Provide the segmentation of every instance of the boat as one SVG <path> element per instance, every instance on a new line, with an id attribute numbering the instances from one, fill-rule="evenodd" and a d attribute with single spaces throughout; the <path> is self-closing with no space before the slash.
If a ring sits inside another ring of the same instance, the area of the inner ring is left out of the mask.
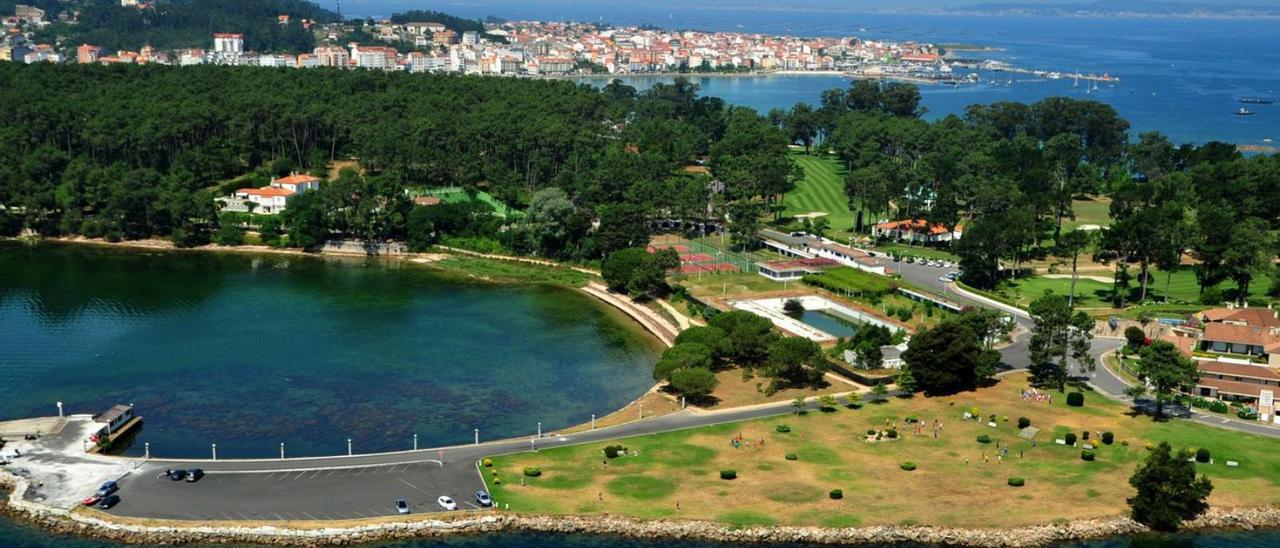
<path id="1" fill-rule="evenodd" d="M 1274 103 L 1274 99 L 1268 98 L 1246 97 L 1239 100 L 1240 103 L 1248 104 L 1269 105 Z"/>
<path id="2" fill-rule="evenodd" d="M 1242 107 L 1235 112 L 1235 115 L 1240 116 L 1250 116 L 1254 114 L 1253 112 L 1246 109 Z"/>

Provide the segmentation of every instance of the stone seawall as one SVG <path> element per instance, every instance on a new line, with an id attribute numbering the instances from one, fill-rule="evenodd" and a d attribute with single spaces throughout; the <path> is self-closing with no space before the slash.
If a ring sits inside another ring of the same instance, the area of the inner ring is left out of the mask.
<path id="1" fill-rule="evenodd" d="M 1031 546 L 1129 535 L 1149 531 L 1146 527 L 1124 517 L 1104 518 L 1010 529 L 965 529 L 924 526 L 873 526 L 842 528 L 783 526 L 736 528 L 712 522 L 667 520 L 645 520 L 608 516 L 532 516 L 509 514 L 455 514 L 449 519 L 424 518 L 326 527 L 323 522 L 286 526 L 230 523 L 215 525 L 135 521 L 117 521 L 25 501 L 22 495 L 28 487 L 26 479 L 0 471 L 0 485 L 10 489 L 0 509 L 10 517 L 30 522 L 56 533 L 83 536 L 137 544 L 170 544 L 179 543 L 301 545 L 355 544 L 456 535 L 502 532 L 528 532 L 616 536 L 639 539 L 679 539 L 743 543 L 883 544 L 904 542 L 988 547 L 1005 546 Z M 1215 509 L 1185 527 L 1189 530 L 1280 528 L 1280 509 L 1264 507 L 1226 510 Z"/>

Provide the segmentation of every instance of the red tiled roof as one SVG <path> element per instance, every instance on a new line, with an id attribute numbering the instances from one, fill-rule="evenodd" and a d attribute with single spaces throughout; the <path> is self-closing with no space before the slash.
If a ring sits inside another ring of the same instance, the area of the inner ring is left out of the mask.
<path id="1" fill-rule="evenodd" d="M 1188 357 L 1192 356 L 1196 345 L 1196 339 L 1189 337 L 1184 337 L 1165 333 L 1160 335 L 1159 339 L 1173 344 L 1183 355 Z"/>
<path id="2" fill-rule="evenodd" d="M 1219 393 L 1244 396 L 1256 398 L 1260 398 L 1262 389 L 1267 389 L 1275 391 L 1280 391 L 1280 387 L 1270 386 L 1245 382 L 1230 381 L 1215 379 L 1202 379 L 1198 385 L 1217 389 Z"/>
<path id="3" fill-rule="evenodd" d="M 1208 341 L 1234 343 L 1263 346 L 1278 340 L 1266 328 L 1222 323 L 1209 323 L 1205 328 L 1204 339 Z"/>
<path id="4" fill-rule="evenodd" d="M 1280 381 L 1280 372 L 1267 366 L 1239 364 L 1216 361 L 1202 361 L 1197 363 L 1197 366 L 1202 372 L 1240 377 L 1247 377 L 1273 381 Z"/>
<path id="5" fill-rule="evenodd" d="M 928 221 L 921 219 L 915 219 L 909 220 L 892 221 L 878 224 L 874 227 L 881 230 L 898 230 L 906 232 L 915 232 L 925 230 Z M 935 223 L 927 227 L 929 234 L 937 235 L 949 232 L 945 226 Z M 956 230 L 958 232 L 962 231 L 958 226 Z"/>
<path id="6" fill-rule="evenodd" d="M 1219 308 L 1204 311 L 1200 313 L 1200 318 L 1207 323 L 1226 322 L 1244 323 L 1250 326 L 1267 328 L 1280 327 L 1280 318 L 1277 318 L 1275 310 L 1263 308 L 1245 308 L 1235 309 Z"/>
<path id="7" fill-rule="evenodd" d="M 295 194 L 295 192 L 287 189 L 272 187 L 264 187 L 260 188 L 242 188 L 236 192 L 249 195 L 264 196 L 291 196 Z"/>
<path id="8" fill-rule="evenodd" d="M 301 184 L 321 181 L 318 177 L 302 174 L 297 174 L 277 179 L 273 182 L 280 184 Z"/>

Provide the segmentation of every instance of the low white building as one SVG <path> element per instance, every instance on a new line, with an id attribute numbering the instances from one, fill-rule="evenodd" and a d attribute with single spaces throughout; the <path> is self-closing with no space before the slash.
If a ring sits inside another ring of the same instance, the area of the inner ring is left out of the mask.
<path id="1" fill-rule="evenodd" d="M 249 211 L 248 203 L 256 204 L 252 209 L 252 213 L 267 214 L 277 214 L 286 209 L 289 199 L 295 195 L 320 189 L 321 179 L 313 176 L 302 174 L 294 174 L 289 176 L 272 180 L 269 186 L 258 188 L 242 188 L 236 191 L 229 199 L 225 199 L 224 211 Z"/>

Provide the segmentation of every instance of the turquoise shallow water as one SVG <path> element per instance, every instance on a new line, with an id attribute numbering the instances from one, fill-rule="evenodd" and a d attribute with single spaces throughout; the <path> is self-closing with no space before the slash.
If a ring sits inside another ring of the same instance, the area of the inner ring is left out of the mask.
<path id="1" fill-rule="evenodd" d="M 539 420 L 547 430 L 568 426 L 620 407 L 648 389 L 658 347 L 626 318 L 580 293 L 555 287 L 475 284 L 443 276 L 418 265 L 303 257 L 144 252 L 81 246 L 0 244 L 0 387 L 0 419 L 55 414 L 54 401 L 64 401 L 69 412 L 98 412 L 115 403 L 134 403 L 147 421 L 127 452 L 138 455 L 147 441 L 154 456 L 206 456 L 217 442 L 219 457 L 275 456 L 282 441 L 291 456 L 345 453 L 348 437 L 357 452 L 409 449 L 416 433 L 422 447 L 471 441 L 474 427 L 484 439 L 532 434 Z"/>

